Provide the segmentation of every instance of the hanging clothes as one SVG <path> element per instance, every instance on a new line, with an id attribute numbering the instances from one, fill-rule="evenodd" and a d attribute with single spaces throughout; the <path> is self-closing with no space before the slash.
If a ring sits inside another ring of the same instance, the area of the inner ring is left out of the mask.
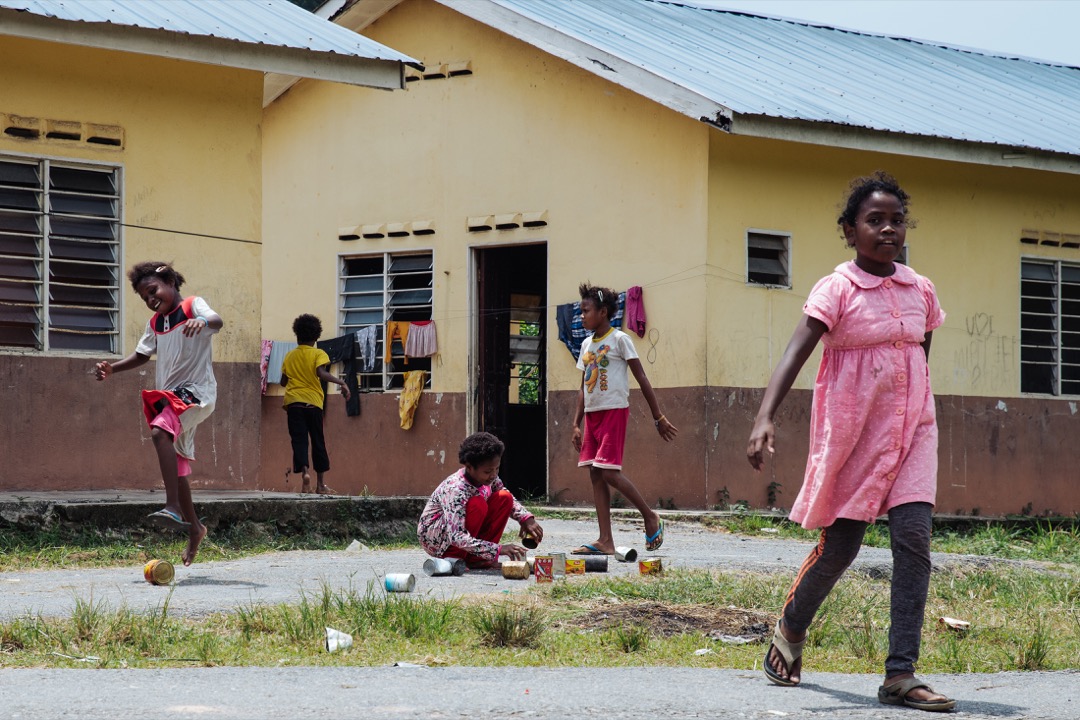
<path id="1" fill-rule="evenodd" d="M 377 331 L 377 326 L 368 326 L 356 331 L 356 340 L 359 347 L 359 356 L 362 360 L 362 372 L 373 372 L 377 358 L 376 353 Z"/>
<path id="2" fill-rule="evenodd" d="M 344 380 L 350 391 L 350 396 L 346 403 L 347 416 L 357 416 L 361 415 L 359 395 L 359 386 L 357 377 L 356 348 L 356 339 L 354 332 L 343 336 L 329 340 L 316 342 L 316 347 L 326 352 L 332 364 L 340 361 L 343 365 Z M 323 391 L 325 395 L 326 388 L 324 383 Z"/>
<path id="3" fill-rule="evenodd" d="M 626 308 L 627 330 L 632 331 L 642 338 L 645 336 L 646 328 L 646 314 L 643 302 L 642 289 L 640 286 L 633 286 L 626 291 Z"/>
<path id="4" fill-rule="evenodd" d="M 406 347 L 410 323 L 406 321 L 388 321 L 386 325 L 386 330 L 384 336 L 384 361 L 388 366 L 391 362 L 391 352 L 392 342 L 395 337 L 399 337 L 403 348 Z M 407 355 L 404 360 L 404 364 L 409 364 Z"/>
<path id="5" fill-rule="evenodd" d="M 576 361 L 578 359 L 582 343 L 589 334 L 583 325 L 582 314 L 580 308 L 580 301 L 558 306 L 557 311 L 557 322 L 559 329 L 559 339 L 565 344 Z M 618 306 L 615 316 L 610 321 L 611 326 L 615 328 L 621 328 L 626 302 L 626 292 L 618 294 Z M 569 328 L 565 332 L 564 328 Z"/>
<path id="6" fill-rule="evenodd" d="M 298 346 L 297 342 L 274 340 L 271 349 L 267 362 L 267 383 L 281 384 L 282 365 L 285 355 Z"/>
<path id="7" fill-rule="evenodd" d="M 404 372 L 404 387 L 399 397 L 399 407 L 400 427 L 405 430 L 411 429 L 415 412 L 425 384 L 426 372 L 422 370 Z"/>
<path id="8" fill-rule="evenodd" d="M 268 367 L 273 345 L 273 340 L 262 339 L 261 343 L 260 362 L 261 395 L 266 395 L 268 382 Z"/>
<path id="9" fill-rule="evenodd" d="M 429 357 L 437 353 L 437 344 L 436 327 L 433 320 L 426 321 L 411 321 L 405 347 L 405 356 L 414 358 Z"/>

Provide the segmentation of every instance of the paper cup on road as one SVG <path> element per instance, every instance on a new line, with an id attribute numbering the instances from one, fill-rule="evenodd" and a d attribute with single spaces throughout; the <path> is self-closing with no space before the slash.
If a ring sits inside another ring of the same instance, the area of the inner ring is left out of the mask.
<path id="1" fill-rule="evenodd" d="M 389 592 L 412 592 L 415 586 L 416 579 L 414 575 L 404 573 L 386 574 L 384 581 L 385 589 Z"/>
<path id="2" fill-rule="evenodd" d="M 615 556 L 617 561 L 622 562 L 634 562 L 638 556 L 637 550 L 632 547 L 615 547 Z"/>
<path id="3" fill-rule="evenodd" d="M 348 634 L 326 626 L 326 651 L 333 652 L 346 649 L 352 646 L 353 640 L 352 636 Z"/>

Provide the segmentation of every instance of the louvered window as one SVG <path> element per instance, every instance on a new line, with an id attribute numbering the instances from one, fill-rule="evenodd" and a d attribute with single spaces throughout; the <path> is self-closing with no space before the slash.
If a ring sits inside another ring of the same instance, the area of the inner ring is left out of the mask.
<path id="1" fill-rule="evenodd" d="M 84 166 L 48 160 L 33 160 L 0 156 L 0 346 L 47 351 L 79 351 L 115 353 L 118 345 L 120 258 L 119 216 L 120 208 L 119 170 L 111 167 Z"/>
<path id="2" fill-rule="evenodd" d="M 790 288 L 789 252 L 790 236 L 785 234 L 756 231 L 747 231 L 747 279 L 749 283 L 778 287 Z"/>
<path id="3" fill-rule="evenodd" d="M 1021 262 L 1021 392 L 1057 395 L 1080 395 L 1080 265 L 1057 261 L 1026 260 Z"/>
<path id="4" fill-rule="evenodd" d="M 433 255 L 429 252 L 417 254 L 388 253 L 341 258 L 339 322 L 343 333 L 355 332 L 369 326 L 376 327 L 376 359 L 373 369 L 359 373 L 360 388 L 371 392 L 403 388 L 403 373 L 407 371 L 428 370 L 427 382 L 430 386 L 431 358 L 405 358 L 404 347 L 396 333 L 390 342 L 389 363 L 385 362 L 387 323 L 431 320 L 433 301 Z"/>

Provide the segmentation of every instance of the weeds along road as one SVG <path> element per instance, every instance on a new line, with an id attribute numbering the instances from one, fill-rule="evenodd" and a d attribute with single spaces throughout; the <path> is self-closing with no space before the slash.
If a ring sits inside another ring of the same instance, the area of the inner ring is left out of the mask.
<path id="1" fill-rule="evenodd" d="M 28 616 L 69 617 L 78 599 L 112 609 L 123 607 L 142 612 L 161 607 L 167 601 L 171 615 L 196 617 L 253 605 L 297 602 L 303 593 L 316 594 L 324 587 L 365 591 L 370 582 L 381 590 L 381 579 L 388 573 L 413 573 L 417 580 L 415 594 L 443 598 L 475 594 L 499 594 L 524 591 L 533 586 L 530 581 L 506 580 L 496 571 L 471 572 L 461 577 L 426 577 L 421 569 L 427 556 L 420 548 L 395 550 L 329 551 L 294 551 L 264 554 L 233 561 L 198 562 L 185 569 L 176 558 L 165 558 L 176 565 L 176 579 L 172 587 L 154 586 L 144 581 L 141 564 L 115 568 L 39 570 L 0 573 L 0 621 Z M 694 523 L 667 523 L 664 546 L 657 554 L 663 557 L 664 568 L 700 568 L 795 573 L 814 543 L 766 537 L 748 538 L 708 529 Z M 545 538 L 539 552 L 568 551 L 596 538 L 595 520 L 544 520 Z M 865 547 L 853 567 L 890 573 L 891 557 L 889 550 Z M 643 548 L 644 539 L 642 526 L 615 520 L 616 544 Z M 934 566 L 989 562 L 986 558 L 941 554 L 933 555 Z M 637 575 L 637 563 L 619 563 L 610 557 L 609 575 Z"/>
<path id="2" fill-rule="evenodd" d="M 800 689 L 777 688 L 768 684 L 761 672 L 667 667 L 605 668 L 333 667 L 224 667 L 153 670 L 5 669 L 0 651 L 0 717 L 22 720 L 69 718 L 112 720 L 167 718 L 171 720 L 314 718 L 379 720 L 385 718 L 589 718 L 651 720 L 674 718 L 868 718 L 896 720 L 924 717 L 919 711 L 880 705 L 875 698 L 880 676 L 808 672 Z M 462 577 L 427 578 L 421 570 L 425 555 L 418 549 L 381 551 L 286 552 L 178 568 L 172 589 L 146 584 L 140 566 L 87 570 L 73 569 L 0 573 L 0 618 L 7 621 L 20 616 L 70 617 L 76 600 L 144 612 L 158 608 L 168 599 L 170 614 L 194 617 L 258 604 L 288 603 L 326 587 L 363 590 L 389 572 L 410 572 L 417 576 L 416 594 L 437 597 L 523 592 L 534 585 L 528 581 L 509 581 L 494 573 L 470 573 Z M 957 717 L 1065 720 L 1080 718 L 1080 675 L 1072 671 L 926 676 L 931 682 L 960 701 Z M 747 538 L 710 530 L 694 523 L 668 523 L 663 551 L 665 567 L 794 573 L 813 544 L 768 536 Z M 566 551 L 596 538 L 594 520 L 546 520 L 543 551 Z M 891 561 L 888 550 L 864 547 L 854 569 L 888 574 Z M 616 544 L 643 547 L 642 526 L 616 520 Z M 934 554 L 935 566 L 998 563 L 985 558 Z M 610 575 L 635 575 L 637 566 L 610 560 Z"/>

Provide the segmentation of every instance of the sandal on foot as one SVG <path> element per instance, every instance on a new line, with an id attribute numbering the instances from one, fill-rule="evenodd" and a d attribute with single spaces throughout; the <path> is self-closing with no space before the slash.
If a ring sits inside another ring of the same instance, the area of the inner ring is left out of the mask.
<path id="1" fill-rule="evenodd" d="M 148 520 L 157 527 L 174 530 L 186 530 L 190 528 L 190 523 L 184 521 L 181 516 L 174 512 L 164 508 L 147 516 Z"/>
<path id="2" fill-rule="evenodd" d="M 645 549 L 650 552 L 656 551 L 663 545 L 664 539 L 664 524 L 663 520 L 660 520 L 657 530 L 651 535 L 646 533 L 645 542 Z"/>
<path id="3" fill-rule="evenodd" d="M 916 688 L 925 688 L 928 692 L 938 694 L 927 683 L 916 677 L 910 677 L 891 684 L 881 686 L 878 691 L 878 699 L 881 704 L 905 706 L 925 711 L 938 712 L 951 711 L 956 705 L 956 700 L 949 698 L 933 701 L 909 699 L 906 695 Z"/>
<path id="4" fill-rule="evenodd" d="M 573 555 L 598 556 L 605 556 L 613 554 L 604 551 L 592 544 L 585 544 L 570 552 Z"/>
<path id="5" fill-rule="evenodd" d="M 807 639 L 797 642 L 788 641 L 783 635 L 781 628 L 781 620 L 778 620 L 770 646 L 766 651 L 763 665 L 764 671 L 770 681 L 777 685 L 788 687 L 794 687 L 800 684 L 778 674 L 769 663 L 769 656 L 771 651 L 774 647 L 782 658 L 789 675 L 796 660 L 801 658 L 803 649 Z"/>

